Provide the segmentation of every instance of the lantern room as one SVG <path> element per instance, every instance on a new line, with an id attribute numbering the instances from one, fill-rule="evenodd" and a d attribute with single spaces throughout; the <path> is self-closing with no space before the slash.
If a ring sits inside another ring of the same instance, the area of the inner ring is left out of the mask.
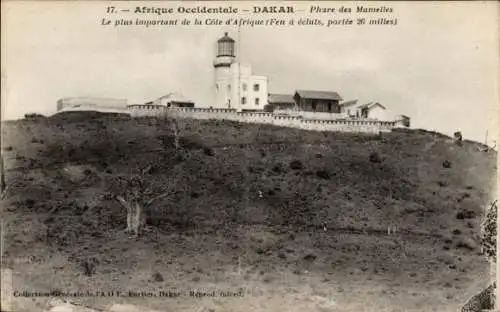
<path id="1" fill-rule="evenodd" d="M 228 35 L 227 31 L 224 36 L 217 41 L 217 52 L 216 57 L 225 56 L 235 57 L 235 40 L 228 36 Z"/>

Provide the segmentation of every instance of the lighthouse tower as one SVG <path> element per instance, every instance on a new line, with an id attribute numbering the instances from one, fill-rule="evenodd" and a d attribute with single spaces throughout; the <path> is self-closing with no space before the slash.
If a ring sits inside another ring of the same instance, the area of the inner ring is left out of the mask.
<path id="1" fill-rule="evenodd" d="M 213 108 L 228 108 L 235 109 L 239 112 L 244 111 L 262 111 L 268 100 L 267 83 L 269 79 L 265 76 L 257 76 L 252 74 L 252 70 L 250 65 L 240 63 L 235 54 L 235 41 L 226 34 L 217 41 L 217 49 L 214 64 L 214 101 Z M 238 59 L 242 57 L 239 51 L 239 55 Z"/>
<path id="2" fill-rule="evenodd" d="M 224 36 L 217 41 L 216 57 L 213 64 L 214 68 L 215 99 L 214 108 L 234 108 L 238 103 L 232 103 L 233 95 L 237 86 L 232 86 L 233 75 L 232 64 L 235 63 L 235 40 L 229 37 L 227 31 Z"/>

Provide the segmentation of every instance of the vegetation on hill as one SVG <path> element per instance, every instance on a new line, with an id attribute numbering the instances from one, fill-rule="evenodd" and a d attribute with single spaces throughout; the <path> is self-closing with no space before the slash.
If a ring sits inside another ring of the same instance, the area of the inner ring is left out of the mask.
<path id="1" fill-rule="evenodd" d="M 357 264 L 374 274 L 395 270 L 394 263 L 387 261 L 389 255 L 400 257 L 398 275 L 432 263 L 428 270 L 439 270 L 442 266 L 457 270 L 473 270 L 479 258 L 480 225 L 484 210 L 491 202 L 496 169 L 496 151 L 485 151 L 481 144 L 464 140 L 459 146 L 450 137 L 422 130 L 396 130 L 376 135 L 309 131 L 218 120 L 179 120 L 181 149 L 175 149 L 172 129 L 164 120 L 94 114 L 68 113 L 44 118 L 7 122 L 4 126 L 4 149 L 9 189 L 6 208 L 17 217 L 16 222 L 30 223 L 31 232 L 17 232 L 10 253 L 41 244 L 62 252 L 71 252 L 83 244 L 109 244 L 110 235 L 126 229 L 126 214 L 113 197 L 125 190 L 119 181 L 137 174 L 141 168 L 150 168 L 139 183 L 154 185 L 150 198 L 166 190 L 169 195 L 157 200 L 145 211 L 148 230 L 144 236 L 168 234 L 225 236 L 228 250 L 253 249 L 261 256 L 275 254 L 274 261 L 285 261 L 283 246 L 302 233 L 313 233 L 304 259 L 310 262 L 323 255 L 340 271 Z M 261 241 L 248 247 L 236 238 L 235 230 L 242 227 L 262 228 L 285 239 L 273 246 Z M 327 240 L 317 235 L 335 235 L 327 233 L 347 233 L 373 236 L 378 242 L 366 244 L 363 239 L 355 241 L 331 237 Z M 386 234 L 389 225 L 397 228 L 396 241 L 382 242 L 377 237 Z M 441 253 L 452 253 L 459 263 L 440 257 Z M 298 266 L 297 261 L 287 265 Z"/>

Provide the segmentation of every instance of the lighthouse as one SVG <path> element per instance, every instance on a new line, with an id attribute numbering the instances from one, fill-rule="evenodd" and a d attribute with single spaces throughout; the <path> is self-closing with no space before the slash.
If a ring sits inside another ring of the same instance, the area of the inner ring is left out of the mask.
<path id="1" fill-rule="evenodd" d="M 233 98 L 232 93 L 233 92 L 231 83 L 233 79 L 232 66 L 235 62 L 235 40 L 228 36 L 227 31 L 223 37 L 217 40 L 216 56 L 214 62 L 214 73 L 215 95 L 215 99 L 214 108 L 234 108 L 237 103 L 232 102 Z"/>
<path id="2" fill-rule="evenodd" d="M 238 111 L 262 111 L 267 103 L 268 97 L 267 84 L 268 80 L 266 76 L 256 76 L 252 75 L 251 66 L 241 64 L 237 61 L 236 54 L 236 45 L 236 41 L 230 37 L 227 31 L 222 38 L 217 40 L 216 47 L 216 55 L 213 63 L 214 69 L 214 99 L 213 108 L 224 108 L 235 109 Z"/>

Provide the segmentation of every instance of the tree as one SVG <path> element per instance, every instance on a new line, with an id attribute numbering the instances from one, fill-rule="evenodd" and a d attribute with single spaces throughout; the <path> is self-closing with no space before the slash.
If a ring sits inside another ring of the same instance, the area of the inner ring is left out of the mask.
<path id="1" fill-rule="evenodd" d="M 107 188 L 113 199 L 117 201 L 127 211 L 127 225 L 125 232 L 135 238 L 140 235 L 141 230 L 145 228 L 147 218 L 144 210 L 150 208 L 153 203 L 162 198 L 166 197 L 171 194 L 170 190 L 175 183 L 166 183 L 155 178 L 149 173 L 154 166 L 150 164 L 144 168 L 138 166 L 135 173 L 113 177 L 108 183 Z"/>
<path id="2" fill-rule="evenodd" d="M 174 146 L 177 150 L 181 148 L 180 144 L 180 140 L 181 132 L 179 125 L 179 119 L 175 111 L 171 110 L 165 109 L 165 112 L 163 116 L 163 120 L 164 124 L 169 125 L 171 130 L 172 130 L 174 137 Z"/>

